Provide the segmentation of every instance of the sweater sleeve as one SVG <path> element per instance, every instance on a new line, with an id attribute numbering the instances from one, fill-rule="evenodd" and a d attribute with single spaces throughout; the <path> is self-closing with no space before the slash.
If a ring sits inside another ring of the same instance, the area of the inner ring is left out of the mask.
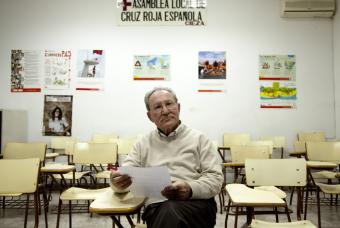
<path id="1" fill-rule="evenodd" d="M 205 199 L 213 197 L 219 193 L 221 189 L 223 181 L 222 167 L 218 159 L 217 149 L 215 145 L 206 136 L 202 135 L 199 138 L 198 153 L 199 157 L 201 176 L 196 180 L 192 180 L 188 182 L 192 189 L 192 195 L 191 199 Z"/>

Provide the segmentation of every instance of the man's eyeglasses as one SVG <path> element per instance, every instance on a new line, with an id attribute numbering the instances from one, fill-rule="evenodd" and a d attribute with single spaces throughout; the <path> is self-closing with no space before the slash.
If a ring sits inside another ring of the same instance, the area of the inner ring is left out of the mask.
<path id="1" fill-rule="evenodd" d="M 166 109 L 171 110 L 172 110 L 176 107 L 177 103 L 172 101 L 168 101 L 164 103 L 161 103 L 157 104 L 152 107 L 151 111 L 158 113 L 161 113 L 163 109 L 163 107 L 166 107 Z"/>

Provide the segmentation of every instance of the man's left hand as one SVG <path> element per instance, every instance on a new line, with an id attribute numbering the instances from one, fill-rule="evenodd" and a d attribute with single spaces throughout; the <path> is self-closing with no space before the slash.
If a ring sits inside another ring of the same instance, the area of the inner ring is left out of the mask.
<path id="1" fill-rule="evenodd" d="M 175 181 L 170 185 L 164 188 L 161 193 L 162 193 L 162 195 L 168 199 L 175 200 L 187 200 L 191 197 L 192 193 L 192 190 L 189 184 L 183 181 Z"/>

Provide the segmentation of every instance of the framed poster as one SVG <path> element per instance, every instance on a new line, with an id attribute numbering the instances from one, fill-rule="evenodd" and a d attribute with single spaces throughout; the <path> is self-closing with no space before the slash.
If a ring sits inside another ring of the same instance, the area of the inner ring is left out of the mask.
<path id="1" fill-rule="evenodd" d="M 70 95 L 45 95 L 44 104 L 43 127 L 42 131 L 44 136 L 72 136 L 72 107 L 73 97 Z"/>

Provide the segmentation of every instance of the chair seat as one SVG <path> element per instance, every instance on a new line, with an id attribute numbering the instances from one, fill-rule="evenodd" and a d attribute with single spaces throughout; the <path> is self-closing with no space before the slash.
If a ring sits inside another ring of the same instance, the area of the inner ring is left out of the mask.
<path id="1" fill-rule="evenodd" d="M 101 179 L 109 179 L 110 177 L 110 175 L 111 171 L 107 170 L 100 172 L 96 174 L 96 178 Z"/>
<path id="2" fill-rule="evenodd" d="M 285 201 L 284 201 L 274 193 L 273 192 L 254 189 L 250 188 L 243 184 L 230 184 L 226 185 L 226 190 L 230 198 L 234 205 L 239 206 L 272 206 L 270 205 L 285 206 Z"/>
<path id="3" fill-rule="evenodd" d="M 321 188 L 322 192 L 329 194 L 340 194 L 340 184 L 328 184 L 320 183 L 316 182 L 316 186 L 317 185 Z"/>
<path id="4" fill-rule="evenodd" d="M 250 227 L 253 228 L 283 228 L 287 227 L 300 228 L 316 228 L 316 226 L 308 220 L 298 221 L 293 222 L 277 223 L 258 220 L 253 219 L 251 224 Z"/>
<path id="5" fill-rule="evenodd" d="M 147 228 L 147 225 L 145 224 L 137 224 L 136 223 L 135 228 Z"/>
<path id="6" fill-rule="evenodd" d="M 87 189 L 75 187 L 71 187 L 65 191 L 60 195 L 60 199 L 63 200 L 92 200 L 96 199 L 99 195 L 108 190 L 110 187 L 99 189 Z"/>
<path id="7" fill-rule="evenodd" d="M 315 179 L 336 179 L 336 174 L 335 172 L 327 171 L 321 171 L 319 172 L 314 172 L 312 173 L 312 177 Z"/>
<path id="8" fill-rule="evenodd" d="M 46 153 L 45 157 L 46 155 L 46 159 L 53 159 L 59 156 L 59 153 L 58 153 L 52 152 L 54 153 Z"/>
<path id="9" fill-rule="evenodd" d="M 75 172 L 75 179 L 77 180 L 90 173 L 90 171 L 85 171 L 81 172 Z M 65 179 L 70 180 L 74 179 L 73 178 L 73 172 L 68 172 L 70 173 L 67 173 L 63 175 Z M 54 178 L 58 179 L 62 179 L 61 176 L 62 175 L 56 174 L 52 175 L 54 176 Z"/>
<path id="10" fill-rule="evenodd" d="M 262 190 L 265 191 L 269 191 L 274 193 L 279 197 L 282 199 L 284 199 L 288 196 L 287 195 L 285 192 L 278 188 L 274 186 L 260 186 L 258 187 L 254 187 L 254 189 Z"/>

